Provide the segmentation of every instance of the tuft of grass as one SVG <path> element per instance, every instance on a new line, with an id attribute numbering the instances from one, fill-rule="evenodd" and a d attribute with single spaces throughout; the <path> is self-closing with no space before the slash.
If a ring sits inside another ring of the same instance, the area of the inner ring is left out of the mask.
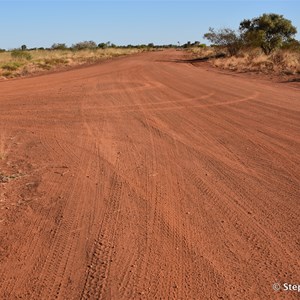
<path id="1" fill-rule="evenodd" d="M 21 65 L 21 63 L 17 62 L 9 62 L 7 63 L 2 65 L 1 67 L 3 70 L 12 71 L 16 71 Z"/>
<path id="2" fill-rule="evenodd" d="M 1 74 L 3 77 L 10 78 L 14 77 L 13 74 L 13 72 L 9 71 L 4 71 L 6 72 L 2 72 Z"/>
<path id="3" fill-rule="evenodd" d="M 18 172 L 18 174 L 6 175 L 2 173 L 0 173 L 0 183 L 6 183 L 13 179 L 17 179 L 19 177 L 23 176 L 23 174 L 19 174 Z"/>
<path id="4" fill-rule="evenodd" d="M 59 57 L 57 58 L 48 58 L 44 59 L 44 63 L 48 65 L 54 65 L 67 64 L 68 62 L 68 60 L 64 58 L 59 58 Z"/>
<path id="5" fill-rule="evenodd" d="M 38 67 L 37 68 L 45 70 L 49 70 L 51 69 L 51 65 L 48 64 L 44 62 L 37 62 L 34 64 Z"/>

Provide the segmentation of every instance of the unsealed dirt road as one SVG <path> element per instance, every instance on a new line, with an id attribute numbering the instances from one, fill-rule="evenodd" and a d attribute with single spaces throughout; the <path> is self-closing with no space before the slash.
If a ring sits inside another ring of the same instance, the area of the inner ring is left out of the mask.
<path id="1" fill-rule="evenodd" d="M 300 284 L 300 210 L 299 199 L 300 123 L 299 119 L 300 91 L 284 84 L 276 84 L 224 74 L 176 61 L 184 58 L 185 53 L 178 51 L 166 51 L 137 55 L 71 71 L 0 83 L 0 164 L 1 168 L 0 187 L 0 299 L 252 299 L 298 299 L 300 293 L 293 291 L 273 291 L 272 283 Z"/>

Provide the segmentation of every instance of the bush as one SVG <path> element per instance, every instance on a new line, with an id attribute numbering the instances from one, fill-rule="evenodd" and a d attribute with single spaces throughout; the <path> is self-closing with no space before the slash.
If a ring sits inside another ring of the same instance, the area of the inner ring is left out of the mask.
<path id="1" fill-rule="evenodd" d="M 47 58 L 45 59 L 44 60 L 45 64 L 49 65 L 53 65 L 66 64 L 68 63 L 68 60 L 64 58 Z"/>
<path id="2" fill-rule="evenodd" d="M 93 41 L 82 41 L 84 42 L 80 42 L 76 44 L 72 45 L 72 48 L 75 50 L 92 49 L 96 49 L 97 48 L 97 44 Z"/>
<path id="3" fill-rule="evenodd" d="M 54 43 L 51 47 L 52 50 L 67 50 L 68 48 L 65 43 Z"/>
<path id="4" fill-rule="evenodd" d="M 18 69 L 18 68 L 22 65 L 16 62 L 11 62 L 13 63 L 9 63 L 2 65 L 1 69 L 2 68 L 4 70 L 10 71 L 14 71 Z"/>
<path id="5" fill-rule="evenodd" d="M 10 71 L 5 71 L 7 72 L 3 72 L 2 75 L 2 76 L 7 77 L 13 77 L 13 73 Z"/>
<path id="6" fill-rule="evenodd" d="M 32 58 L 31 54 L 29 52 L 20 50 L 13 50 L 11 53 L 11 57 L 17 59 L 22 59 L 31 60 Z"/>
<path id="7" fill-rule="evenodd" d="M 218 30 L 217 31 L 213 28 L 209 28 L 209 32 L 205 34 L 204 33 L 204 38 L 208 40 L 214 44 L 216 46 L 218 46 L 227 50 L 231 56 L 236 55 L 239 51 L 243 45 L 242 40 L 239 34 L 233 30 L 229 28 L 226 28 Z"/>
<path id="8" fill-rule="evenodd" d="M 109 41 L 105 43 L 103 42 L 102 42 L 98 44 L 98 48 L 102 49 L 111 48 L 116 48 L 117 46 Z"/>
<path id="9" fill-rule="evenodd" d="M 99 43 L 98 46 L 98 48 L 102 49 L 106 49 L 108 47 L 107 44 L 108 43 Z"/>

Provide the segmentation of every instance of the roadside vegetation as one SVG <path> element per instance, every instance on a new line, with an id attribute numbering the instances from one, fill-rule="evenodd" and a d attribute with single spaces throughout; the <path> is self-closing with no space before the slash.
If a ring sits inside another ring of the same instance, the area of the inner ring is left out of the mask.
<path id="1" fill-rule="evenodd" d="M 209 30 L 203 37 L 211 43 L 211 47 L 190 47 L 189 50 L 195 57 L 209 60 L 216 67 L 242 72 L 257 72 L 269 74 L 292 75 L 300 75 L 300 42 L 295 39 L 297 31 L 296 27 L 292 25 L 291 21 L 286 19 L 282 15 L 272 14 L 264 14 L 258 17 L 248 20 L 244 20 L 241 22 L 238 30 L 227 28 L 216 30 L 210 27 Z"/>
<path id="2" fill-rule="evenodd" d="M 1 49 L 0 52 L 0 78 L 4 79 L 24 76 L 47 71 L 66 68 L 70 66 L 74 66 L 84 64 L 89 64 L 116 57 L 126 55 L 152 50 L 152 48 L 146 45 L 131 46 L 133 45 L 118 47 L 110 42 L 106 43 L 102 43 L 98 45 L 92 41 L 85 41 L 73 45 L 68 48 L 66 44 L 60 43 L 54 43 L 50 49 L 39 48 L 27 49 L 26 45 L 22 45 L 19 49 L 15 49 L 8 51 Z"/>
<path id="3" fill-rule="evenodd" d="M 176 48 L 180 47 L 185 48 L 192 46 L 201 46 L 199 42 L 196 42 L 192 44 L 189 42 L 181 46 L 172 44 L 164 45 L 155 45 L 154 43 L 135 45 L 128 45 L 118 46 L 110 42 L 102 42 L 98 44 L 93 41 L 81 41 L 69 47 L 64 43 L 55 43 L 49 48 L 45 48 L 41 47 L 28 49 L 26 45 L 21 46 L 17 49 L 8 50 L 4 49 L 0 49 L 0 79 L 6 79 L 18 77 L 22 77 L 27 75 L 39 73 L 51 70 L 61 69 L 84 64 L 92 64 L 103 60 L 125 55 L 129 55 L 146 51 L 154 51 L 171 48 Z"/>
<path id="4" fill-rule="evenodd" d="M 264 14 L 258 17 L 248 20 L 244 20 L 241 22 L 238 30 L 227 28 L 216 30 L 210 27 L 209 32 L 203 36 L 212 43 L 212 47 L 204 51 L 203 49 L 198 50 L 198 55 L 205 57 L 211 57 L 211 61 L 214 66 L 241 72 L 259 72 L 268 74 L 273 73 L 284 75 L 296 75 L 300 74 L 300 42 L 294 38 L 297 32 L 296 27 L 292 25 L 291 21 L 286 19 L 282 15 L 272 14 Z M 197 55 L 197 50 L 194 49 L 194 54 Z"/>

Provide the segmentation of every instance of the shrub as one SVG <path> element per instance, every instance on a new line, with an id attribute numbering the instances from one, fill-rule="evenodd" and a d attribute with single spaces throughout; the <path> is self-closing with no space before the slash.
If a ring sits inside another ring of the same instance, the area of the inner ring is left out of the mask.
<path id="1" fill-rule="evenodd" d="M 51 69 L 51 65 L 45 63 L 39 62 L 37 62 L 36 65 L 38 68 L 46 70 L 50 70 Z"/>
<path id="2" fill-rule="evenodd" d="M 243 44 L 240 35 L 235 31 L 229 28 L 226 28 L 218 30 L 217 31 L 213 28 L 209 28 L 209 32 L 205 34 L 204 33 L 204 38 L 208 40 L 213 43 L 213 44 L 222 48 L 225 48 L 229 53 L 232 56 L 237 54 L 241 48 Z"/>
<path id="3" fill-rule="evenodd" d="M 98 46 L 98 48 L 102 49 L 106 49 L 107 47 L 107 43 L 99 43 Z"/>
<path id="4" fill-rule="evenodd" d="M 5 71 L 7 72 L 3 72 L 2 75 L 2 76 L 7 77 L 13 77 L 13 75 L 11 71 Z"/>
<path id="5" fill-rule="evenodd" d="M 0 67 L 4 70 L 10 71 L 14 71 L 18 69 L 21 65 L 20 63 L 14 62 L 10 62 L 12 63 L 8 63 L 1 66 L 3 67 Z"/>
<path id="6" fill-rule="evenodd" d="M 11 57 L 17 59 L 22 59 L 31 60 L 32 58 L 31 54 L 29 52 L 20 50 L 13 50 L 11 53 Z"/>
<path id="7" fill-rule="evenodd" d="M 84 42 L 80 42 L 76 44 L 72 45 L 72 48 L 75 50 L 92 49 L 93 49 L 97 48 L 97 44 L 93 41 L 82 41 Z"/>
<path id="8" fill-rule="evenodd" d="M 68 62 L 68 60 L 64 58 L 46 58 L 45 60 L 44 58 L 44 63 L 48 65 L 52 65 L 67 64 Z"/>
<path id="9" fill-rule="evenodd" d="M 98 48 L 102 49 L 111 48 L 116 48 L 117 46 L 109 41 L 105 43 L 103 42 L 98 44 Z"/>
<path id="10" fill-rule="evenodd" d="M 68 48 L 65 43 L 54 43 L 51 47 L 52 50 L 64 50 L 68 49 Z"/>

